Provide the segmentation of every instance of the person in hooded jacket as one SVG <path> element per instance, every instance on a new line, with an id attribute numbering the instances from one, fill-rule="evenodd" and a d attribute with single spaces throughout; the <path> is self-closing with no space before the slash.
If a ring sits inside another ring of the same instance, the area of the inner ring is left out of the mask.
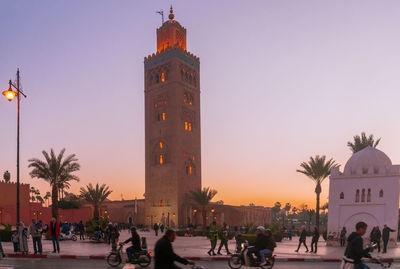
<path id="1" fill-rule="evenodd" d="M 373 249 L 369 248 L 363 249 L 363 240 L 362 236 L 366 233 L 367 228 L 367 224 L 364 222 L 358 222 L 356 225 L 356 232 L 351 233 L 347 239 L 348 244 L 345 251 L 345 255 L 344 262 L 345 264 L 350 263 L 354 263 L 354 269 L 369 269 L 368 265 L 363 264 L 361 259 L 364 257 L 371 258 L 371 255 L 368 253 Z"/>

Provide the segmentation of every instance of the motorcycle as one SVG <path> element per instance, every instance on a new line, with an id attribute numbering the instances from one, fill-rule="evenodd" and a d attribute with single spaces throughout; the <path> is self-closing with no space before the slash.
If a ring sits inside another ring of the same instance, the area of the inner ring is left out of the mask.
<path id="1" fill-rule="evenodd" d="M 141 267 L 147 267 L 150 265 L 151 261 L 151 254 L 153 253 L 146 251 L 148 250 L 142 250 L 133 254 L 133 260 L 129 263 L 133 264 L 137 264 Z M 118 249 L 113 251 L 109 254 L 107 258 L 107 262 L 111 267 L 115 267 L 119 266 L 122 262 L 122 253 L 124 244 L 120 242 Z"/>
<path id="2" fill-rule="evenodd" d="M 254 267 L 258 267 L 264 269 L 272 269 L 275 263 L 275 259 L 276 255 L 270 254 L 266 254 L 265 257 L 267 264 L 263 266 L 259 265 L 261 264 L 261 260 L 259 258 L 255 259 L 251 259 L 248 255 L 248 248 L 249 246 L 247 241 L 245 241 L 245 242 L 241 244 L 240 251 L 237 253 L 232 255 L 228 261 L 228 264 L 230 268 L 234 269 L 238 269 L 242 267 L 243 266 Z"/>
<path id="3" fill-rule="evenodd" d="M 77 236 L 70 231 L 67 233 L 60 233 L 60 238 L 61 242 L 63 240 L 70 240 L 75 241 L 77 240 Z"/>

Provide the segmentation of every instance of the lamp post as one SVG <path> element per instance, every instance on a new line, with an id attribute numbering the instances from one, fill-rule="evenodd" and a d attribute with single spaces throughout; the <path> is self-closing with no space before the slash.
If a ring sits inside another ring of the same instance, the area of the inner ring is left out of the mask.
<path id="1" fill-rule="evenodd" d="M 19 162 L 20 164 L 19 156 L 20 144 L 19 146 L 20 134 L 19 136 L 20 130 L 20 97 L 21 95 L 26 98 L 26 96 L 22 91 L 20 88 L 20 73 L 18 68 L 17 71 L 17 85 L 14 85 L 10 79 L 9 82 L 9 89 L 2 92 L 4 93 L 2 93 L 6 98 L 7 100 L 11 102 L 16 96 L 17 98 L 17 106 L 18 110 L 17 117 L 17 195 L 16 193 L 17 197 L 16 196 L 17 202 L 17 223 L 21 222 L 20 221 L 20 175 Z M 14 87 L 16 91 L 13 90 Z"/>

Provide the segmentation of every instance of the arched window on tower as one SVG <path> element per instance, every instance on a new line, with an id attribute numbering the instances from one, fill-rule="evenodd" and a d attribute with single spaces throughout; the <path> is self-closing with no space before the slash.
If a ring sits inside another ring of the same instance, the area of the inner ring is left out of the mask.
<path id="1" fill-rule="evenodd" d="M 360 190 L 358 189 L 357 188 L 356 193 L 355 201 L 357 204 L 360 200 Z"/>
<path id="2" fill-rule="evenodd" d="M 382 188 L 379 193 L 379 197 L 382 198 L 384 196 L 384 192 Z"/>
<path id="3" fill-rule="evenodd" d="M 368 189 L 367 198 L 367 202 L 371 202 L 371 189 Z"/>
<path id="4" fill-rule="evenodd" d="M 340 199 L 344 199 L 344 193 L 342 191 L 340 194 Z"/>
<path id="5" fill-rule="evenodd" d="M 362 189 L 361 200 L 361 202 L 365 202 L 365 189 Z"/>

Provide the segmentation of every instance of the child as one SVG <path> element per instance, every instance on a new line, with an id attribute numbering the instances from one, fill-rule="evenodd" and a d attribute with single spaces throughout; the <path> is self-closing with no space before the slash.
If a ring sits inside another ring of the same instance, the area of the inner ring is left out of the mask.
<path id="1" fill-rule="evenodd" d="M 18 240 L 18 238 L 17 231 L 14 231 L 11 237 L 11 240 L 13 244 L 14 249 L 14 253 L 17 253 L 19 249 Z"/>

